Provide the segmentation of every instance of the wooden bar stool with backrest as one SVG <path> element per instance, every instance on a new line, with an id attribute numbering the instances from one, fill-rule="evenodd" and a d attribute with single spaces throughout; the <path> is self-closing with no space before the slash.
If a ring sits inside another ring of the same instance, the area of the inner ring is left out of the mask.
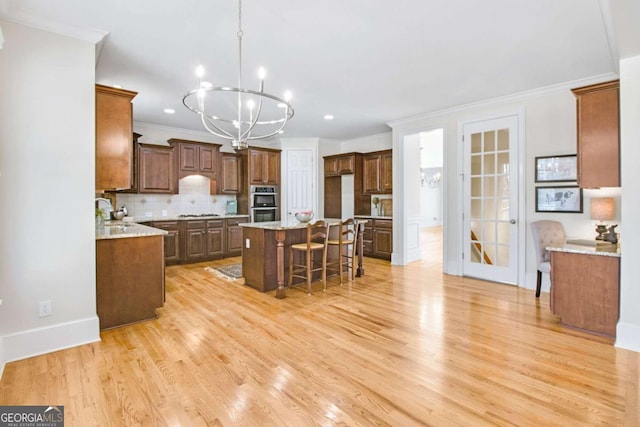
<path id="1" fill-rule="evenodd" d="M 319 220 L 312 224 L 307 224 L 307 237 L 306 242 L 291 245 L 289 253 L 289 279 L 288 286 L 292 287 L 294 277 L 306 279 L 308 294 L 311 295 L 311 285 L 313 273 L 317 271 L 321 271 L 321 279 L 326 290 L 326 262 L 328 231 L 329 227 L 327 222 L 323 220 Z M 304 264 L 294 264 L 294 252 L 302 253 L 304 258 Z M 321 260 L 314 259 L 313 252 L 320 252 Z"/>
<path id="2" fill-rule="evenodd" d="M 328 246 L 338 246 L 338 257 L 337 259 L 327 263 L 327 268 L 337 266 L 339 272 L 340 284 L 343 284 L 343 273 L 346 267 L 347 274 L 351 268 L 351 279 L 353 282 L 355 275 L 354 261 L 355 257 L 355 243 L 357 238 L 358 228 L 358 223 L 352 218 L 340 222 L 338 239 L 328 239 Z"/>

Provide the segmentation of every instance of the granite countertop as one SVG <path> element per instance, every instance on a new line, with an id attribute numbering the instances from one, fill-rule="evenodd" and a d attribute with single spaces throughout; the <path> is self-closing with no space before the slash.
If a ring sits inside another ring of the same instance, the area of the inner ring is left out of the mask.
<path id="1" fill-rule="evenodd" d="M 103 227 L 96 227 L 96 240 L 123 238 L 142 237 L 165 235 L 169 233 L 164 230 L 135 223 L 131 221 L 107 221 Z"/>
<path id="2" fill-rule="evenodd" d="M 364 215 L 355 215 L 354 218 L 357 219 L 378 219 L 391 220 L 394 218 L 391 216 L 382 216 Z"/>
<path id="3" fill-rule="evenodd" d="M 277 230 L 300 229 L 306 228 L 309 222 L 300 222 L 296 220 L 290 221 L 279 221 L 265 222 L 243 223 L 238 224 L 239 226 L 251 228 L 256 228 L 268 230 Z M 325 218 L 321 219 L 315 219 L 311 221 L 312 223 L 321 220 L 327 221 L 329 225 L 338 225 L 341 220 L 334 218 Z M 363 223 L 367 222 L 366 219 L 361 219 L 357 222 Z"/>
<path id="4" fill-rule="evenodd" d="M 142 216 L 134 217 L 125 217 L 125 222 L 129 222 L 142 223 L 156 221 L 177 221 L 196 220 L 207 219 L 205 220 L 214 219 L 241 218 L 248 218 L 250 214 L 240 214 L 232 215 L 220 214 L 222 215 L 210 216 L 200 216 L 180 217 L 176 216 L 154 217 L 146 217 Z"/>
<path id="5" fill-rule="evenodd" d="M 593 245 L 579 244 L 574 244 L 568 243 L 563 246 L 552 246 L 546 247 L 546 250 L 551 251 L 563 252 L 580 254 L 593 255 L 605 256 L 614 257 L 621 257 L 621 253 L 620 248 L 615 245 L 613 246 L 616 247 L 615 251 L 611 249 L 596 248 L 596 243 L 594 240 Z"/>

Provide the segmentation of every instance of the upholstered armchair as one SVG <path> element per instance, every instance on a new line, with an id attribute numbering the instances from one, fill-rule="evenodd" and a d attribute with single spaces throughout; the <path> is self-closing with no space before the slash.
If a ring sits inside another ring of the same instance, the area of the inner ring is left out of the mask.
<path id="1" fill-rule="evenodd" d="M 536 252 L 537 262 L 537 274 L 536 299 L 540 296 L 541 289 L 542 273 L 549 274 L 551 270 L 550 261 L 550 254 L 545 248 L 551 246 L 563 246 L 566 242 L 566 237 L 562 223 L 556 221 L 546 220 L 536 221 L 531 223 L 532 233 Z"/>

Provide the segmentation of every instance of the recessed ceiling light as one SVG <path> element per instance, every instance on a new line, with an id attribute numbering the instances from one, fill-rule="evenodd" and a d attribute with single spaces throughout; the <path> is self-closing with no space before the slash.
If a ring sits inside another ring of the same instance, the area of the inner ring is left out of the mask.
<path id="1" fill-rule="evenodd" d="M 327 120 L 333 120 L 334 118 L 334 116 L 330 114 L 326 114 L 325 116 L 324 114 L 324 119 Z"/>
<path id="2" fill-rule="evenodd" d="M 122 86 L 117 84 L 113 84 L 115 85 L 113 85 L 111 86 L 118 89 L 122 89 Z"/>
<path id="3" fill-rule="evenodd" d="M 175 110 L 170 108 L 166 108 L 162 111 L 164 111 L 164 113 L 169 114 L 175 114 Z"/>

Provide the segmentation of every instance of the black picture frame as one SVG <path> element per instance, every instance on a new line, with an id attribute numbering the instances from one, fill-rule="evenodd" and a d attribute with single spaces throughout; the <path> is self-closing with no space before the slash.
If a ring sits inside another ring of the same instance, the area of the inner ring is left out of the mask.
<path id="1" fill-rule="evenodd" d="M 583 189 L 577 186 L 541 186 L 536 188 L 535 196 L 536 212 L 572 213 L 583 213 Z"/>
<path id="2" fill-rule="evenodd" d="M 546 156 L 535 157 L 535 183 L 550 182 L 566 182 L 577 181 L 577 155 L 573 154 L 566 154 L 568 155 Z"/>

